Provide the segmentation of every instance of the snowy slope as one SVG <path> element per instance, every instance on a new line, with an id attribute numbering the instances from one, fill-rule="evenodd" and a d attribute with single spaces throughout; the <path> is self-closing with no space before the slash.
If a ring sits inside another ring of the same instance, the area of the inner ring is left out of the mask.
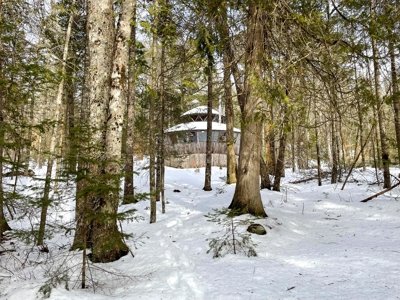
<path id="1" fill-rule="evenodd" d="M 134 205 L 122 206 L 121 210 L 137 208 L 136 215 L 144 218 L 136 222 L 123 222 L 123 230 L 127 233 L 133 233 L 137 237 L 127 241 L 135 257 L 126 256 L 116 262 L 91 266 L 93 280 L 86 283 L 90 286 L 84 290 L 79 289 L 79 264 L 82 253 L 65 251 L 73 236 L 62 233 L 48 242 L 50 253 L 41 253 L 36 249 L 32 249 L 31 260 L 42 263 L 36 266 L 28 262 L 25 268 L 20 268 L 7 254 L 0 256 L 0 299 L 15 300 L 36 300 L 38 290 L 49 278 L 42 275 L 50 268 L 54 271 L 61 266 L 70 268 L 69 292 L 63 283 L 52 289 L 50 299 L 134 299 L 193 300 L 296 299 L 400 299 L 400 288 L 398 284 L 400 272 L 400 208 L 398 188 L 365 204 L 359 201 L 379 191 L 378 185 L 368 185 L 374 181 L 372 172 L 357 172 L 342 192 L 341 185 L 334 185 L 324 182 L 322 188 L 314 181 L 298 184 L 288 183 L 302 175 L 287 172 L 281 192 L 261 191 L 268 219 L 254 220 L 267 228 L 267 236 L 252 236 L 258 256 L 250 258 L 240 254 L 228 254 L 221 258 L 213 259 L 212 253 L 207 254 L 209 239 L 224 235 L 225 228 L 205 217 L 209 212 L 229 206 L 235 187 L 224 185 L 225 170 L 214 167 L 212 175 L 212 192 L 203 191 L 204 169 L 166 169 L 166 213 L 162 215 L 158 208 L 157 223 L 149 224 L 149 202 L 144 201 Z M 147 191 L 148 180 L 144 173 L 135 179 L 139 190 Z M 16 249 L 21 258 L 31 248 L 16 242 Z M 64 211 L 63 221 L 71 217 L 72 211 Z M 245 233 L 247 225 L 238 226 L 238 231 Z M 240 219 L 254 219 L 249 216 L 241 216 Z M 175 188 L 182 192 L 174 193 Z"/>

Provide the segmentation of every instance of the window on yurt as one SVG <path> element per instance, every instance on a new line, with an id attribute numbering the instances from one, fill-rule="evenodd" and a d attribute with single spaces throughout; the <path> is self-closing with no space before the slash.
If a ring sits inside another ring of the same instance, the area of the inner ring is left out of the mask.
<path id="1" fill-rule="evenodd" d="M 201 142 L 206 142 L 206 140 L 207 136 L 206 131 L 199 131 L 198 134 L 198 141 Z"/>
<path id="2" fill-rule="evenodd" d="M 212 142 L 219 142 L 220 132 L 218 131 L 212 131 Z"/>

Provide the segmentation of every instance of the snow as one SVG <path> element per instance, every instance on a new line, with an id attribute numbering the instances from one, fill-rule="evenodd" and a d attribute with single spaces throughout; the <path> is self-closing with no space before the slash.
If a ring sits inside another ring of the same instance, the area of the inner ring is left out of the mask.
<path id="1" fill-rule="evenodd" d="M 208 107 L 206 106 L 198 106 L 186 112 L 181 115 L 182 117 L 185 116 L 194 115 L 203 114 L 207 114 L 208 110 Z M 217 110 L 213 109 L 212 110 L 212 114 L 215 115 L 219 115 L 219 112 Z"/>
<path id="2" fill-rule="evenodd" d="M 203 130 L 203 131 L 207 130 L 207 122 L 201 121 L 197 121 L 195 122 L 181 123 L 167 129 L 166 132 L 176 132 L 194 130 Z M 216 131 L 226 131 L 226 124 L 214 122 L 212 122 L 212 129 Z M 240 132 L 240 130 L 236 128 L 234 128 L 234 132 Z"/>
<path id="3" fill-rule="evenodd" d="M 206 215 L 229 206 L 236 186 L 223 183 L 227 170 L 216 167 L 212 169 L 212 192 L 202 191 L 204 183 L 204 169 L 175 169 L 166 167 L 166 213 L 162 215 L 160 203 L 157 212 L 157 223 L 149 224 L 149 201 L 143 201 L 133 205 L 121 206 L 121 211 L 137 208 L 136 216 L 143 219 L 123 223 L 123 232 L 135 234 L 127 242 L 135 256 L 128 255 L 113 263 L 91 265 L 87 289 L 81 290 L 79 284 L 81 252 L 67 251 L 73 237 L 63 231 L 47 241 L 50 253 L 42 253 L 35 247 L 12 240 L 5 241 L 1 246 L 9 249 L 14 247 L 16 251 L 0 255 L 0 299 L 15 300 L 29 300 L 38 299 L 38 290 L 47 280 L 46 273 L 56 273 L 57 269 L 68 268 L 70 279 L 67 290 L 64 283 L 59 284 L 51 290 L 50 299 L 58 300 L 77 299 L 83 300 L 124 299 L 203 300 L 321 299 L 400 299 L 400 287 L 398 283 L 400 273 L 400 219 L 399 190 L 395 189 L 366 203 L 359 201 L 381 190 L 375 182 L 373 170 L 362 171 L 356 170 L 345 188 L 341 191 L 341 184 L 333 185 L 326 180 L 320 188 L 315 181 L 297 184 L 289 183 L 310 174 L 286 172 L 281 193 L 262 189 L 261 193 L 268 219 L 256 219 L 248 215 L 235 218 L 243 221 L 250 220 L 262 224 L 267 230 L 267 236 L 251 235 L 258 257 L 247 257 L 241 254 L 230 254 L 214 259 L 212 253 L 208 253 L 210 239 L 222 236 L 226 229 L 216 222 L 210 222 Z M 144 171 L 136 177 L 137 192 L 146 192 L 148 188 L 148 174 Z M 63 214 L 63 221 L 73 219 L 72 203 L 58 206 L 58 215 Z M 11 227 L 30 226 L 26 221 L 11 221 Z M 238 225 L 237 230 L 242 233 L 246 232 L 247 225 Z M 73 193 L 74 188 L 70 186 L 64 190 L 67 196 Z M 52 212 L 50 219 L 54 221 L 56 212 Z M 392 170 L 395 175 L 400 170 Z M 23 267 L 18 261 L 25 262 Z M 29 259 L 24 260 L 29 252 Z"/>

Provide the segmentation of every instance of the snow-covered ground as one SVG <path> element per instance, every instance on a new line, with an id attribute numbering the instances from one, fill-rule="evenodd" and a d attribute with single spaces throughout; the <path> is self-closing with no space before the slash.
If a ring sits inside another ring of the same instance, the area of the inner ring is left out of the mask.
<path id="1" fill-rule="evenodd" d="M 210 220 L 206 215 L 229 206 L 236 186 L 223 183 L 226 170 L 214 167 L 212 174 L 212 192 L 202 191 L 204 180 L 204 169 L 166 169 L 166 213 L 161 215 L 161 203 L 158 208 L 157 223 L 149 224 L 149 204 L 146 200 L 134 205 L 121 206 L 121 210 L 137 209 L 136 216 L 142 216 L 141 220 L 122 223 L 123 231 L 135 235 L 127 241 L 135 257 L 128 255 L 113 263 L 90 265 L 87 271 L 87 289 L 81 290 L 79 281 L 81 253 L 67 251 L 73 237 L 68 233 L 61 232 L 48 241 L 49 253 L 39 252 L 37 248 L 12 240 L 4 241 L 3 247 L 17 250 L 0 256 L 0 299 L 15 300 L 31 300 L 40 298 L 39 289 L 47 283 L 54 286 L 51 290 L 50 299 L 58 300 L 77 299 L 81 300 L 120 299 L 206 300 L 283 299 L 400 299 L 400 194 L 397 188 L 366 203 L 359 201 L 381 190 L 374 182 L 374 173 L 371 169 L 365 172 L 356 171 L 342 192 L 341 184 L 332 185 L 326 180 L 320 188 L 315 180 L 304 183 L 294 184 L 290 182 L 308 175 L 286 171 L 281 192 L 261 190 L 265 210 L 270 217 L 263 219 L 255 219 L 249 216 L 240 216 L 237 220 L 260 223 L 268 230 L 264 236 L 251 235 L 258 257 L 248 257 L 242 254 L 230 254 L 214 259 L 212 252 L 208 253 L 210 240 L 224 235 L 226 227 Z M 73 217 L 72 207 L 59 205 L 66 211 L 52 212 L 51 220 L 67 221 Z M 147 192 L 148 179 L 143 173 L 136 178 L 137 191 Z M 58 273 L 69 275 L 57 283 L 53 276 Z M 247 224 L 237 226 L 238 233 L 246 233 Z M 13 220 L 12 227 L 29 223 Z M 392 174 L 400 173 L 397 168 Z M 75 188 L 69 187 L 71 194 Z M 25 260 L 29 251 L 31 256 Z"/>

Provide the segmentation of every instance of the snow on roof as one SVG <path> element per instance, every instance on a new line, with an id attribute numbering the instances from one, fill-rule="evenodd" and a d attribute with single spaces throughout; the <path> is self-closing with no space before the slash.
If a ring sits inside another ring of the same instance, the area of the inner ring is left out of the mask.
<path id="1" fill-rule="evenodd" d="M 202 114 L 207 114 L 207 110 L 208 110 L 207 106 L 198 106 L 182 114 L 181 116 L 195 115 Z M 219 112 L 217 110 L 213 109 L 212 110 L 212 114 L 219 115 Z"/>
<path id="2" fill-rule="evenodd" d="M 177 132 L 181 131 L 198 130 L 207 130 L 207 122 L 201 121 L 203 122 L 196 122 L 182 123 L 169 128 L 164 131 L 166 132 Z M 215 122 L 212 122 L 212 129 L 218 131 L 218 130 L 222 131 L 226 131 L 226 124 L 219 123 Z M 234 127 L 234 132 L 240 133 L 239 132 L 241 131 L 239 129 L 235 128 Z"/>

